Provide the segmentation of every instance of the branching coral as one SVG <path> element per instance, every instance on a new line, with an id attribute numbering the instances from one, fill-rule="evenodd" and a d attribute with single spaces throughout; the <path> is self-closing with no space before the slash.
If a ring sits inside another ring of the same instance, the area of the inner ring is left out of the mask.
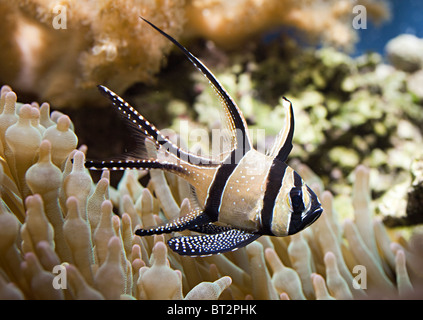
<path id="1" fill-rule="evenodd" d="M 98 1 L 26 0 L 12 1 L 0 0 L 0 8 L 5 17 L 0 23 L 1 34 L 0 45 L 3 49 L 0 53 L 0 81 L 11 84 L 19 90 L 38 94 L 40 98 L 60 107 L 74 107 L 93 100 L 93 88 L 100 83 L 111 87 L 119 94 L 136 82 L 151 82 L 151 77 L 159 71 L 163 57 L 167 55 L 171 48 L 170 42 L 141 22 L 138 15 L 143 15 L 175 38 L 198 36 L 213 40 L 222 45 L 229 46 L 244 42 L 248 37 L 281 25 L 301 30 L 311 37 L 319 37 L 342 46 L 351 46 L 355 38 L 351 20 L 354 16 L 351 1 L 253 1 L 249 0 L 236 2 L 200 0 L 186 1 L 182 0 L 162 1 L 114 0 Z M 364 0 L 356 2 L 365 6 L 370 17 L 380 21 L 388 14 L 384 1 Z"/>
<path id="2" fill-rule="evenodd" d="M 2 87 L 0 123 L 2 147 L 0 226 L 0 298 L 19 299 L 242 299 L 343 299 L 377 297 L 420 297 L 423 278 L 422 234 L 417 231 L 407 240 L 401 236 L 391 239 L 386 228 L 374 217 L 369 198 L 369 170 L 361 166 L 356 169 L 353 198 L 354 218 L 341 222 L 333 206 L 333 199 L 330 191 L 319 192 L 325 212 L 317 222 L 301 233 L 289 238 L 263 237 L 246 247 L 234 252 L 202 258 L 181 257 L 168 250 L 164 242 L 167 236 L 139 237 L 134 235 L 133 230 L 138 225 L 153 225 L 175 212 L 165 210 L 163 206 L 176 206 L 180 215 L 186 212 L 188 190 L 183 182 L 173 176 L 155 172 L 156 180 L 152 179 L 146 188 L 137 181 L 146 172 L 126 171 L 116 190 L 108 184 L 110 174 L 106 171 L 95 185 L 84 167 L 84 153 L 75 149 L 77 140 L 71 129 L 69 118 L 64 114 L 54 121 L 42 121 L 50 126 L 46 128 L 39 124 L 40 113 L 38 104 L 22 105 L 16 103 L 16 96 L 9 87 Z M 297 170 L 309 181 L 315 181 L 313 188 L 322 190 L 322 185 L 303 164 Z M 19 125 L 29 134 L 38 133 L 30 145 L 12 128 Z M 57 139 L 63 139 L 68 151 L 53 148 Z M 169 199 L 153 196 L 158 193 L 167 194 Z M 24 151 L 19 147 L 19 143 L 27 143 Z M 119 214 L 113 213 L 114 206 Z"/>
<path id="3" fill-rule="evenodd" d="M 162 57 L 170 51 L 171 46 L 168 41 L 140 22 L 139 16 L 144 15 L 155 22 L 162 29 L 176 37 L 181 33 L 184 21 L 183 0 L 161 1 L 31 1 L 24 0 L 12 2 L 1 0 L 0 5 L 1 11 L 9 17 L 0 23 L 0 29 L 5 36 L 1 39 L 2 52 L 0 56 L 0 60 L 6 62 L 0 65 L 1 80 L 17 87 L 21 90 L 39 92 L 42 99 L 46 99 L 51 103 L 61 106 L 76 106 L 84 101 L 90 100 L 95 87 L 99 83 L 108 84 L 120 93 L 136 81 L 150 82 L 151 75 L 157 73 L 162 63 Z"/>

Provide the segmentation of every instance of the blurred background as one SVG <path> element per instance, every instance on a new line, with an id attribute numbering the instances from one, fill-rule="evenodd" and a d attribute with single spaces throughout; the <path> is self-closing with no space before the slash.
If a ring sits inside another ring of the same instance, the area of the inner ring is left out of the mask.
<path id="1" fill-rule="evenodd" d="M 358 32 L 359 39 L 354 54 L 356 56 L 364 53 L 368 51 L 374 51 L 384 55 L 385 46 L 389 40 L 401 34 L 411 34 L 421 38 L 423 35 L 423 2 L 416 0 L 407 0 L 403 1 L 393 0 L 387 0 L 391 13 L 391 18 L 376 27 L 372 21 L 367 24 L 368 29 L 359 29 Z"/>

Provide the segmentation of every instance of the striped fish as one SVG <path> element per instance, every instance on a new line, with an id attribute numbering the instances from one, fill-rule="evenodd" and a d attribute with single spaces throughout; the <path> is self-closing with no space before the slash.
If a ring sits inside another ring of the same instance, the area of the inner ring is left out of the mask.
<path id="1" fill-rule="evenodd" d="M 280 132 L 273 146 L 267 155 L 260 153 L 253 148 L 247 129 L 247 124 L 240 110 L 233 100 L 206 66 L 173 38 L 148 21 L 141 17 L 144 21 L 177 46 L 191 62 L 209 81 L 221 100 L 231 135 L 232 148 L 222 155 L 221 160 L 199 156 L 184 150 L 175 145 L 122 98 L 104 86 L 99 86 L 100 92 L 112 101 L 129 125 L 137 131 L 137 135 L 142 137 L 138 156 L 119 161 L 104 161 L 86 160 L 86 167 L 93 170 L 160 169 L 176 174 L 190 183 L 192 191 L 189 213 L 176 219 L 154 227 L 135 230 L 136 235 L 145 236 L 187 230 L 196 231 L 197 235 L 172 237 L 168 242 L 169 247 L 180 255 L 203 256 L 235 250 L 248 244 L 263 235 L 277 236 L 281 237 L 295 234 L 313 223 L 321 214 L 323 210 L 316 195 L 293 169 L 285 163 L 291 150 L 294 131 L 294 118 L 292 104 L 284 98 L 283 105 L 287 112 L 284 129 Z M 147 141 L 154 146 L 154 158 L 145 153 Z"/>

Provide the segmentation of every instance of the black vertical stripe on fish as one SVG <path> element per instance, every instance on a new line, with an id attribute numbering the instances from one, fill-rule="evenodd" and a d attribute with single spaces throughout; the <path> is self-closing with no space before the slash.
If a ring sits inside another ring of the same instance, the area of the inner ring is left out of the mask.
<path id="1" fill-rule="evenodd" d="M 192 54 L 188 50 L 172 37 L 163 31 L 147 20 L 140 16 L 141 19 L 147 23 L 177 46 L 184 54 L 193 65 L 202 72 L 204 76 L 208 79 L 222 100 L 230 115 L 236 129 L 241 130 L 244 139 L 245 144 L 240 141 L 236 141 L 236 149 L 242 150 L 243 154 L 249 151 L 252 147 L 248 134 L 247 130 L 247 126 L 245 121 L 237 105 L 208 68 L 198 59 Z"/>
<path id="2" fill-rule="evenodd" d="M 261 233 L 269 235 L 274 235 L 271 229 L 272 223 L 274 210 L 276 199 L 280 190 L 282 186 L 283 178 L 284 178 L 287 166 L 284 162 L 282 162 L 275 158 L 268 173 L 264 196 L 263 199 L 263 206 L 261 212 Z"/>
<path id="3" fill-rule="evenodd" d="M 299 189 L 303 188 L 302 187 L 302 183 L 303 185 L 302 179 L 296 171 L 294 171 L 293 174 L 294 182 L 294 186 Z"/>
<path id="4" fill-rule="evenodd" d="M 230 176 L 236 168 L 238 164 L 225 164 L 218 168 L 214 180 L 211 185 L 208 192 L 208 196 L 206 200 L 206 204 L 205 206 L 204 213 L 208 215 L 212 221 L 218 221 L 219 209 L 221 202 L 222 196 L 225 190 L 225 186 Z M 232 154 L 235 152 L 233 150 Z"/>
<path id="5" fill-rule="evenodd" d="M 302 180 L 298 173 L 294 171 L 293 173 L 294 183 L 294 187 L 290 190 L 290 195 L 293 211 L 291 215 L 291 219 L 288 232 L 289 234 L 293 234 L 297 232 L 302 221 L 302 212 L 305 210 L 304 205 L 302 193 Z"/>

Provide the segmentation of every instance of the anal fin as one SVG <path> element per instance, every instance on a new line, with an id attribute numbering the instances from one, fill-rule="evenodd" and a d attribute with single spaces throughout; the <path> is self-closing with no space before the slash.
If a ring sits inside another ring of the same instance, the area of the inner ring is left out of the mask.
<path id="1" fill-rule="evenodd" d="M 230 229 L 219 233 L 191 236 L 184 236 L 172 238 L 167 242 L 170 248 L 175 252 L 181 255 L 194 256 L 204 256 L 232 251 L 247 245 L 261 236 L 260 234 L 252 233 L 233 228 L 228 228 Z"/>

